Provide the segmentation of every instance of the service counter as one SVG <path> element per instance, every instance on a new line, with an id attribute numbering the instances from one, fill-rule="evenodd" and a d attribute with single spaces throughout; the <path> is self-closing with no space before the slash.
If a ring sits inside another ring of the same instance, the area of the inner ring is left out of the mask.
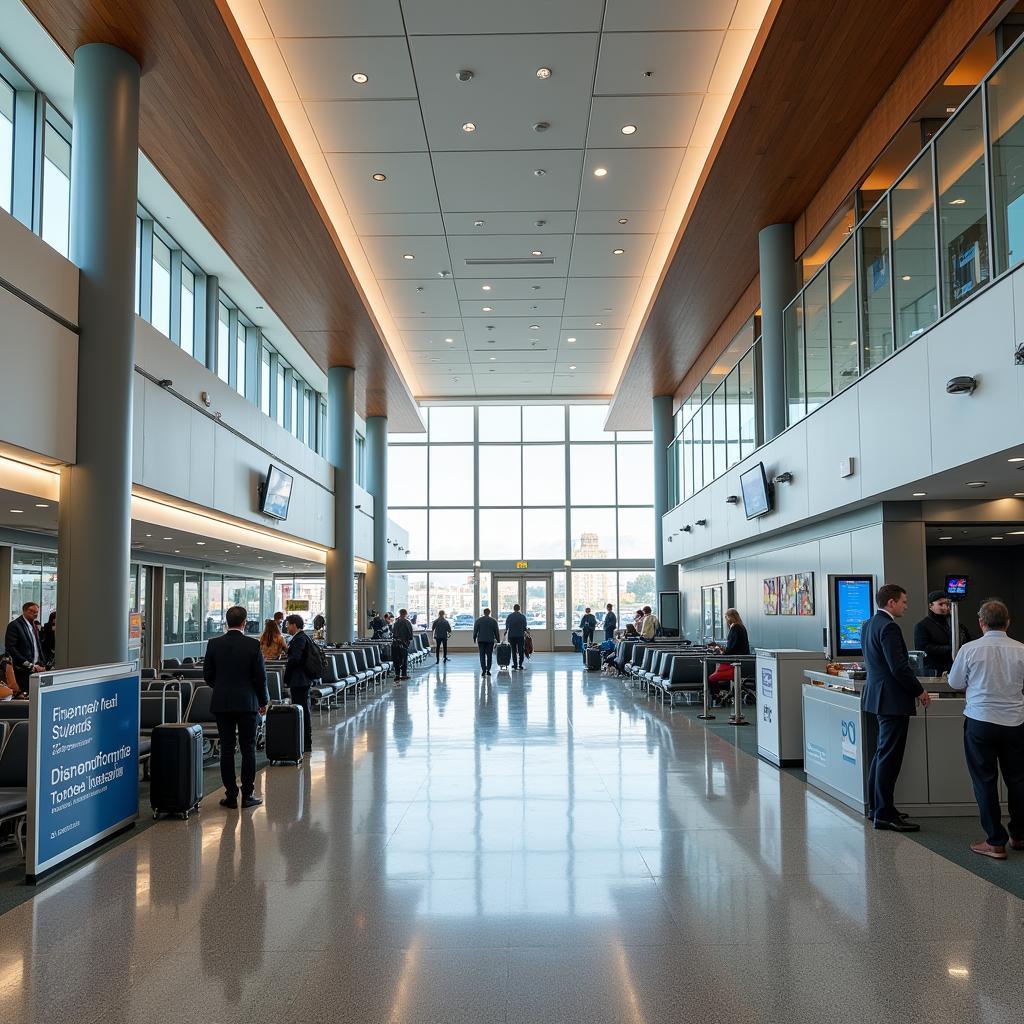
<path id="1" fill-rule="evenodd" d="M 802 686 L 804 767 L 809 783 L 864 814 L 867 810 L 866 793 L 867 771 L 874 753 L 873 721 L 862 709 L 860 701 L 865 682 L 814 671 L 805 671 L 806 681 Z M 944 678 L 919 678 L 923 687 L 934 696 L 928 708 L 917 707 L 917 715 L 911 719 L 905 756 L 895 795 L 896 805 L 913 817 L 948 815 L 978 815 L 963 750 L 963 713 L 966 699 L 949 688 Z"/>

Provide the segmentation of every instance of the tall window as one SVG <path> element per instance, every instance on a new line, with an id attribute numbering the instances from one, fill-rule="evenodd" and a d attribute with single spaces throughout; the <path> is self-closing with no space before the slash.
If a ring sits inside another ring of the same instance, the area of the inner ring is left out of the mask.
<path id="1" fill-rule="evenodd" d="M 0 78 L 0 208 L 10 213 L 12 206 L 14 139 L 14 123 L 15 89 L 4 80 Z"/>
<path id="2" fill-rule="evenodd" d="M 246 328 L 239 318 L 236 322 L 235 363 L 235 390 L 244 397 L 246 393 L 246 377 L 247 351 Z"/>
<path id="3" fill-rule="evenodd" d="M 195 347 L 195 274 L 186 266 L 182 265 L 181 272 L 180 299 L 180 341 L 182 349 L 191 355 L 196 356 Z"/>
<path id="4" fill-rule="evenodd" d="M 260 374 L 260 408 L 265 415 L 270 416 L 271 412 L 271 356 L 269 350 L 265 348 L 261 351 Z"/>
<path id="5" fill-rule="evenodd" d="M 154 327 L 167 337 L 171 336 L 171 249 L 155 234 L 152 240 L 152 289 L 151 322 Z"/>
<path id="6" fill-rule="evenodd" d="M 67 258 L 69 251 L 71 144 L 48 118 L 44 132 L 42 199 L 42 225 L 41 238 Z"/>
<path id="7" fill-rule="evenodd" d="M 217 346 L 217 374 L 226 384 L 229 380 L 230 362 L 230 311 L 224 303 L 220 301 L 218 305 Z"/>

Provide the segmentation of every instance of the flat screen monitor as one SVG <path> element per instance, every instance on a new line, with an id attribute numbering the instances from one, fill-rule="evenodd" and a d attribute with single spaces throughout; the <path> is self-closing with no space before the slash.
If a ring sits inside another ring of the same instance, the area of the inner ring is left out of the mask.
<path id="1" fill-rule="evenodd" d="M 866 575 L 833 577 L 833 591 L 831 597 L 831 625 L 835 657 L 858 658 L 863 656 L 861 634 L 862 624 L 873 615 L 873 577 Z"/>
<path id="2" fill-rule="evenodd" d="M 950 598 L 959 599 L 966 596 L 970 577 L 962 575 L 947 575 L 945 583 L 945 592 Z"/>
<path id="3" fill-rule="evenodd" d="M 771 511 L 771 497 L 763 463 L 758 463 L 740 475 L 740 485 L 743 499 L 745 514 L 748 520 L 761 516 Z"/>
<path id="4" fill-rule="evenodd" d="M 271 465 L 261 489 L 261 513 L 280 520 L 287 519 L 293 481 L 293 477 L 277 467 Z"/>

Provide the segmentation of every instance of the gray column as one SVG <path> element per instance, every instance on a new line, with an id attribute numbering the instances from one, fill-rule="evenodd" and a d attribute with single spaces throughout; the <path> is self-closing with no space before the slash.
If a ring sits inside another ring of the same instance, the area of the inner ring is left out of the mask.
<path id="1" fill-rule="evenodd" d="M 13 548 L 9 546 L 0 546 L 0 622 L 4 623 L 8 622 L 14 617 L 11 602 L 12 581 L 13 573 Z"/>
<path id="2" fill-rule="evenodd" d="M 387 534 L 388 512 L 387 473 L 387 417 L 375 416 L 366 419 L 366 467 L 367 489 L 374 499 L 373 558 L 367 572 L 366 585 L 366 598 L 369 608 L 381 613 L 387 605 L 387 567 L 388 553 Z"/>
<path id="3" fill-rule="evenodd" d="M 205 281 L 205 365 L 212 372 L 217 373 L 217 348 L 219 313 L 219 278 L 214 275 L 207 275 Z"/>
<path id="4" fill-rule="evenodd" d="M 764 440 L 769 441 L 786 429 L 786 386 L 783 311 L 794 297 L 798 287 L 794 254 L 794 232 L 792 223 L 780 223 L 763 228 L 759 233 L 759 255 L 763 375 L 764 427 Z"/>
<path id="5" fill-rule="evenodd" d="M 330 367 L 328 373 L 328 459 L 334 467 L 334 547 L 328 551 L 326 569 L 326 612 L 328 637 L 332 640 L 348 640 L 353 638 L 354 598 L 354 492 L 355 485 L 354 456 L 355 425 L 354 369 L 350 367 Z"/>
<path id="6" fill-rule="evenodd" d="M 653 397 L 653 429 L 655 541 L 655 575 L 657 592 L 678 591 L 678 569 L 673 565 L 665 565 L 662 529 L 662 518 L 669 510 L 668 461 L 668 450 L 673 438 L 672 406 L 673 400 L 671 394 Z"/>
<path id="7" fill-rule="evenodd" d="M 70 218 L 70 256 L 80 270 L 76 464 L 62 468 L 58 528 L 58 601 L 57 664 L 65 667 L 126 660 L 128 635 L 135 325 L 134 306 L 140 67 L 126 52 L 107 44 L 87 44 L 75 52 Z"/>

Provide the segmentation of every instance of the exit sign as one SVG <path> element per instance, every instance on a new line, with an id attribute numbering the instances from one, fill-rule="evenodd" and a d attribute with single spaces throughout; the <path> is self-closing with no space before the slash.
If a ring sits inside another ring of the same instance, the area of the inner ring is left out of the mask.
<path id="1" fill-rule="evenodd" d="M 519 561 L 515 564 L 517 569 L 528 569 L 528 561 Z"/>

